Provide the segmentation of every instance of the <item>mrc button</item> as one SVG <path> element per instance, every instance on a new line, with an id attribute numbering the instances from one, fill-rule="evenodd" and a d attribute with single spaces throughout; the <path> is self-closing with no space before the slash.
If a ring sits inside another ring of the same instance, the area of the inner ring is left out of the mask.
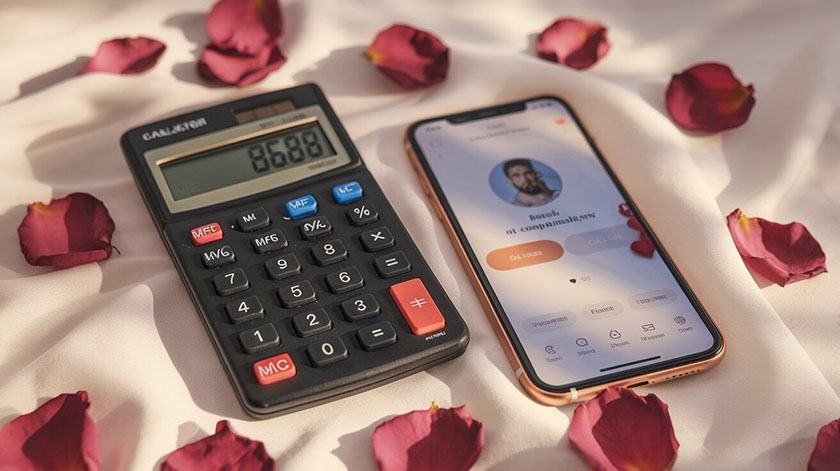
<path id="1" fill-rule="evenodd" d="M 194 228 L 190 232 L 193 245 L 197 246 L 201 246 L 224 239 L 223 238 L 223 232 L 221 227 L 217 221 Z"/>
<path id="2" fill-rule="evenodd" d="M 257 381 L 262 385 L 266 385 L 292 378 L 296 375 L 296 368 L 289 354 L 285 353 L 280 355 L 275 356 L 253 363 L 253 370 Z"/>

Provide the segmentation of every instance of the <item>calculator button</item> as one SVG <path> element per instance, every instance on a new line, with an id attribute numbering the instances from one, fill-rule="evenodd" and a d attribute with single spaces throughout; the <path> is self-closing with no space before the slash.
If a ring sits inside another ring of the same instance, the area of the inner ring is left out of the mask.
<path id="1" fill-rule="evenodd" d="M 337 239 L 333 239 L 319 243 L 312 247 L 311 251 L 314 261 L 319 265 L 324 266 L 336 263 L 347 258 L 348 254 L 346 249 L 341 241 Z"/>
<path id="2" fill-rule="evenodd" d="M 418 277 L 410 280 L 390 286 L 390 294 L 415 335 L 423 335 L 440 330 L 445 327 L 445 320 L 422 282 Z"/>
<path id="3" fill-rule="evenodd" d="M 345 301 L 341 303 L 341 309 L 346 319 L 350 321 L 355 321 L 376 316 L 380 313 L 380 307 L 374 296 L 370 294 L 364 294 Z"/>
<path id="4" fill-rule="evenodd" d="M 273 324 L 268 323 L 256 328 L 247 330 L 239 334 L 239 340 L 246 353 L 254 353 L 280 344 L 280 338 Z"/>
<path id="5" fill-rule="evenodd" d="M 385 249 L 395 245 L 395 241 L 393 236 L 387 227 L 380 227 L 363 232 L 360 236 L 361 242 L 366 251 L 373 252 Z"/>
<path id="6" fill-rule="evenodd" d="M 306 349 L 309 357 L 317 367 L 322 367 L 346 359 L 348 356 L 347 348 L 341 339 L 337 337 L 333 337 L 310 344 Z"/>
<path id="7" fill-rule="evenodd" d="M 375 259 L 374 264 L 379 274 L 384 278 L 392 277 L 409 272 L 411 270 L 411 266 L 407 259 L 402 251 L 397 251 L 379 257 Z"/>
<path id="8" fill-rule="evenodd" d="M 307 240 L 312 240 L 325 235 L 332 233 L 332 226 L 326 217 L 322 216 L 318 216 L 302 223 L 299 226 L 299 230 L 302 237 Z"/>
<path id="9" fill-rule="evenodd" d="M 221 296 L 226 296 L 246 290 L 249 288 L 249 282 L 242 268 L 238 268 L 231 271 L 216 275 L 213 279 L 213 283 L 217 292 Z"/>
<path id="10" fill-rule="evenodd" d="M 369 205 L 364 203 L 362 203 L 351 207 L 346 213 L 348 221 L 355 226 L 362 226 L 377 221 L 379 217 L 377 210 Z"/>
<path id="11" fill-rule="evenodd" d="M 278 289 L 277 293 L 283 307 L 290 308 L 296 307 L 316 301 L 316 295 L 312 286 L 309 281 L 305 280 L 300 281 L 300 282 L 282 287 Z"/>
<path id="12" fill-rule="evenodd" d="M 383 321 L 361 329 L 357 332 L 357 336 L 361 345 L 365 350 L 370 351 L 378 349 L 392 344 L 397 341 L 397 337 L 396 333 L 391 325 L 388 321 Z"/>
<path id="13" fill-rule="evenodd" d="M 208 250 L 202 253 L 202 259 L 203 263 L 206 268 L 216 268 L 235 262 L 235 255 L 230 246 L 226 245 L 215 249 Z"/>
<path id="14" fill-rule="evenodd" d="M 226 306 L 225 309 L 229 319 L 235 324 L 241 323 L 264 316 L 264 309 L 258 297 L 255 295 L 238 300 L 229 302 Z"/>
<path id="15" fill-rule="evenodd" d="M 196 246 L 201 246 L 224 239 L 223 238 L 223 231 L 218 222 L 214 222 L 194 228 L 190 231 L 193 245 Z"/>
<path id="16" fill-rule="evenodd" d="M 317 200 L 310 194 L 293 199 L 285 203 L 286 212 L 291 219 L 300 219 L 314 215 L 317 211 Z"/>
<path id="17" fill-rule="evenodd" d="M 315 310 L 298 314 L 292 317 L 292 323 L 297 333 L 302 337 L 306 337 L 331 330 L 332 324 L 330 319 L 324 309 L 317 309 Z"/>
<path id="18" fill-rule="evenodd" d="M 361 287 L 364 285 L 364 281 L 358 269 L 354 267 L 349 267 L 337 272 L 331 273 L 326 276 L 326 282 L 330 290 L 334 293 L 338 294 L 347 292 Z"/>
<path id="19" fill-rule="evenodd" d="M 237 225 L 239 230 L 245 232 L 250 232 L 267 227 L 270 223 L 270 219 L 265 209 L 260 207 L 238 214 L 236 217 Z"/>
<path id="20" fill-rule="evenodd" d="M 357 201 L 362 198 L 363 194 L 362 186 L 356 180 L 342 184 L 336 185 L 332 188 L 332 194 L 334 202 L 338 204 L 348 204 Z"/>
<path id="21" fill-rule="evenodd" d="M 264 266 L 269 276 L 274 280 L 280 280 L 294 275 L 301 272 L 301 266 L 296 256 L 290 253 L 273 258 L 265 262 Z"/>
<path id="22" fill-rule="evenodd" d="M 253 370 L 258 383 L 262 385 L 266 385 L 292 378 L 296 375 L 296 368 L 291 358 L 287 352 L 283 354 L 274 356 L 254 363 Z"/>
<path id="23" fill-rule="evenodd" d="M 282 249 L 286 247 L 288 243 L 284 235 L 278 230 L 276 230 L 254 238 L 251 241 L 252 246 L 258 254 L 263 254 Z"/>

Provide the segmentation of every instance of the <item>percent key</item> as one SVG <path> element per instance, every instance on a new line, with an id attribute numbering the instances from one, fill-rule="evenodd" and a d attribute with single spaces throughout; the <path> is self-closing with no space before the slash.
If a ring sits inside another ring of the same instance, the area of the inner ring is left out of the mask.
<path id="1" fill-rule="evenodd" d="M 347 217 L 350 223 L 356 226 L 362 226 L 378 220 L 379 216 L 377 210 L 364 203 L 353 205 L 347 213 Z"/>

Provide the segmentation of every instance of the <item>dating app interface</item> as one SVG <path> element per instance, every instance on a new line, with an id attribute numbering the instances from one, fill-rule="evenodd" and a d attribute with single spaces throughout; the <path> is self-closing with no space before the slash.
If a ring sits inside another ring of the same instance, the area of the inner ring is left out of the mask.
<path id="1" fill-rule="evenodd" d="M 522 111 L 459 123 L 440 120 L 425 123 L 416 129 L 415 137 L 484 272 L 540 380 L 550 385 L 559 386 L 707 351 L 714 345 L 713 337 L 657 251 L 646 251 L 644 242 L 636 244 L 638 254 L 630 245 L 640 239 L 640 232 L 627 223 L 631 215 L 622 196 L 563 104 L 550 98 L 530 101 Z"/>

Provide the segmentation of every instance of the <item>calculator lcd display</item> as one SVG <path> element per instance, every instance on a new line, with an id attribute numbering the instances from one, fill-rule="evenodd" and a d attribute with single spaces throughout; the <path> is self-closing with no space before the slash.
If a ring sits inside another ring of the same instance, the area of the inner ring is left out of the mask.
<path id="1" fill-rule="evenodd" d="M 161 171 L 174 200 L 179 200 L 308 164 L 327 157 L 335 156 L 336 152 L 320 125 L 316 122 L 285 130 L 265 136 L 178 159 L 160 166 Z"/>

